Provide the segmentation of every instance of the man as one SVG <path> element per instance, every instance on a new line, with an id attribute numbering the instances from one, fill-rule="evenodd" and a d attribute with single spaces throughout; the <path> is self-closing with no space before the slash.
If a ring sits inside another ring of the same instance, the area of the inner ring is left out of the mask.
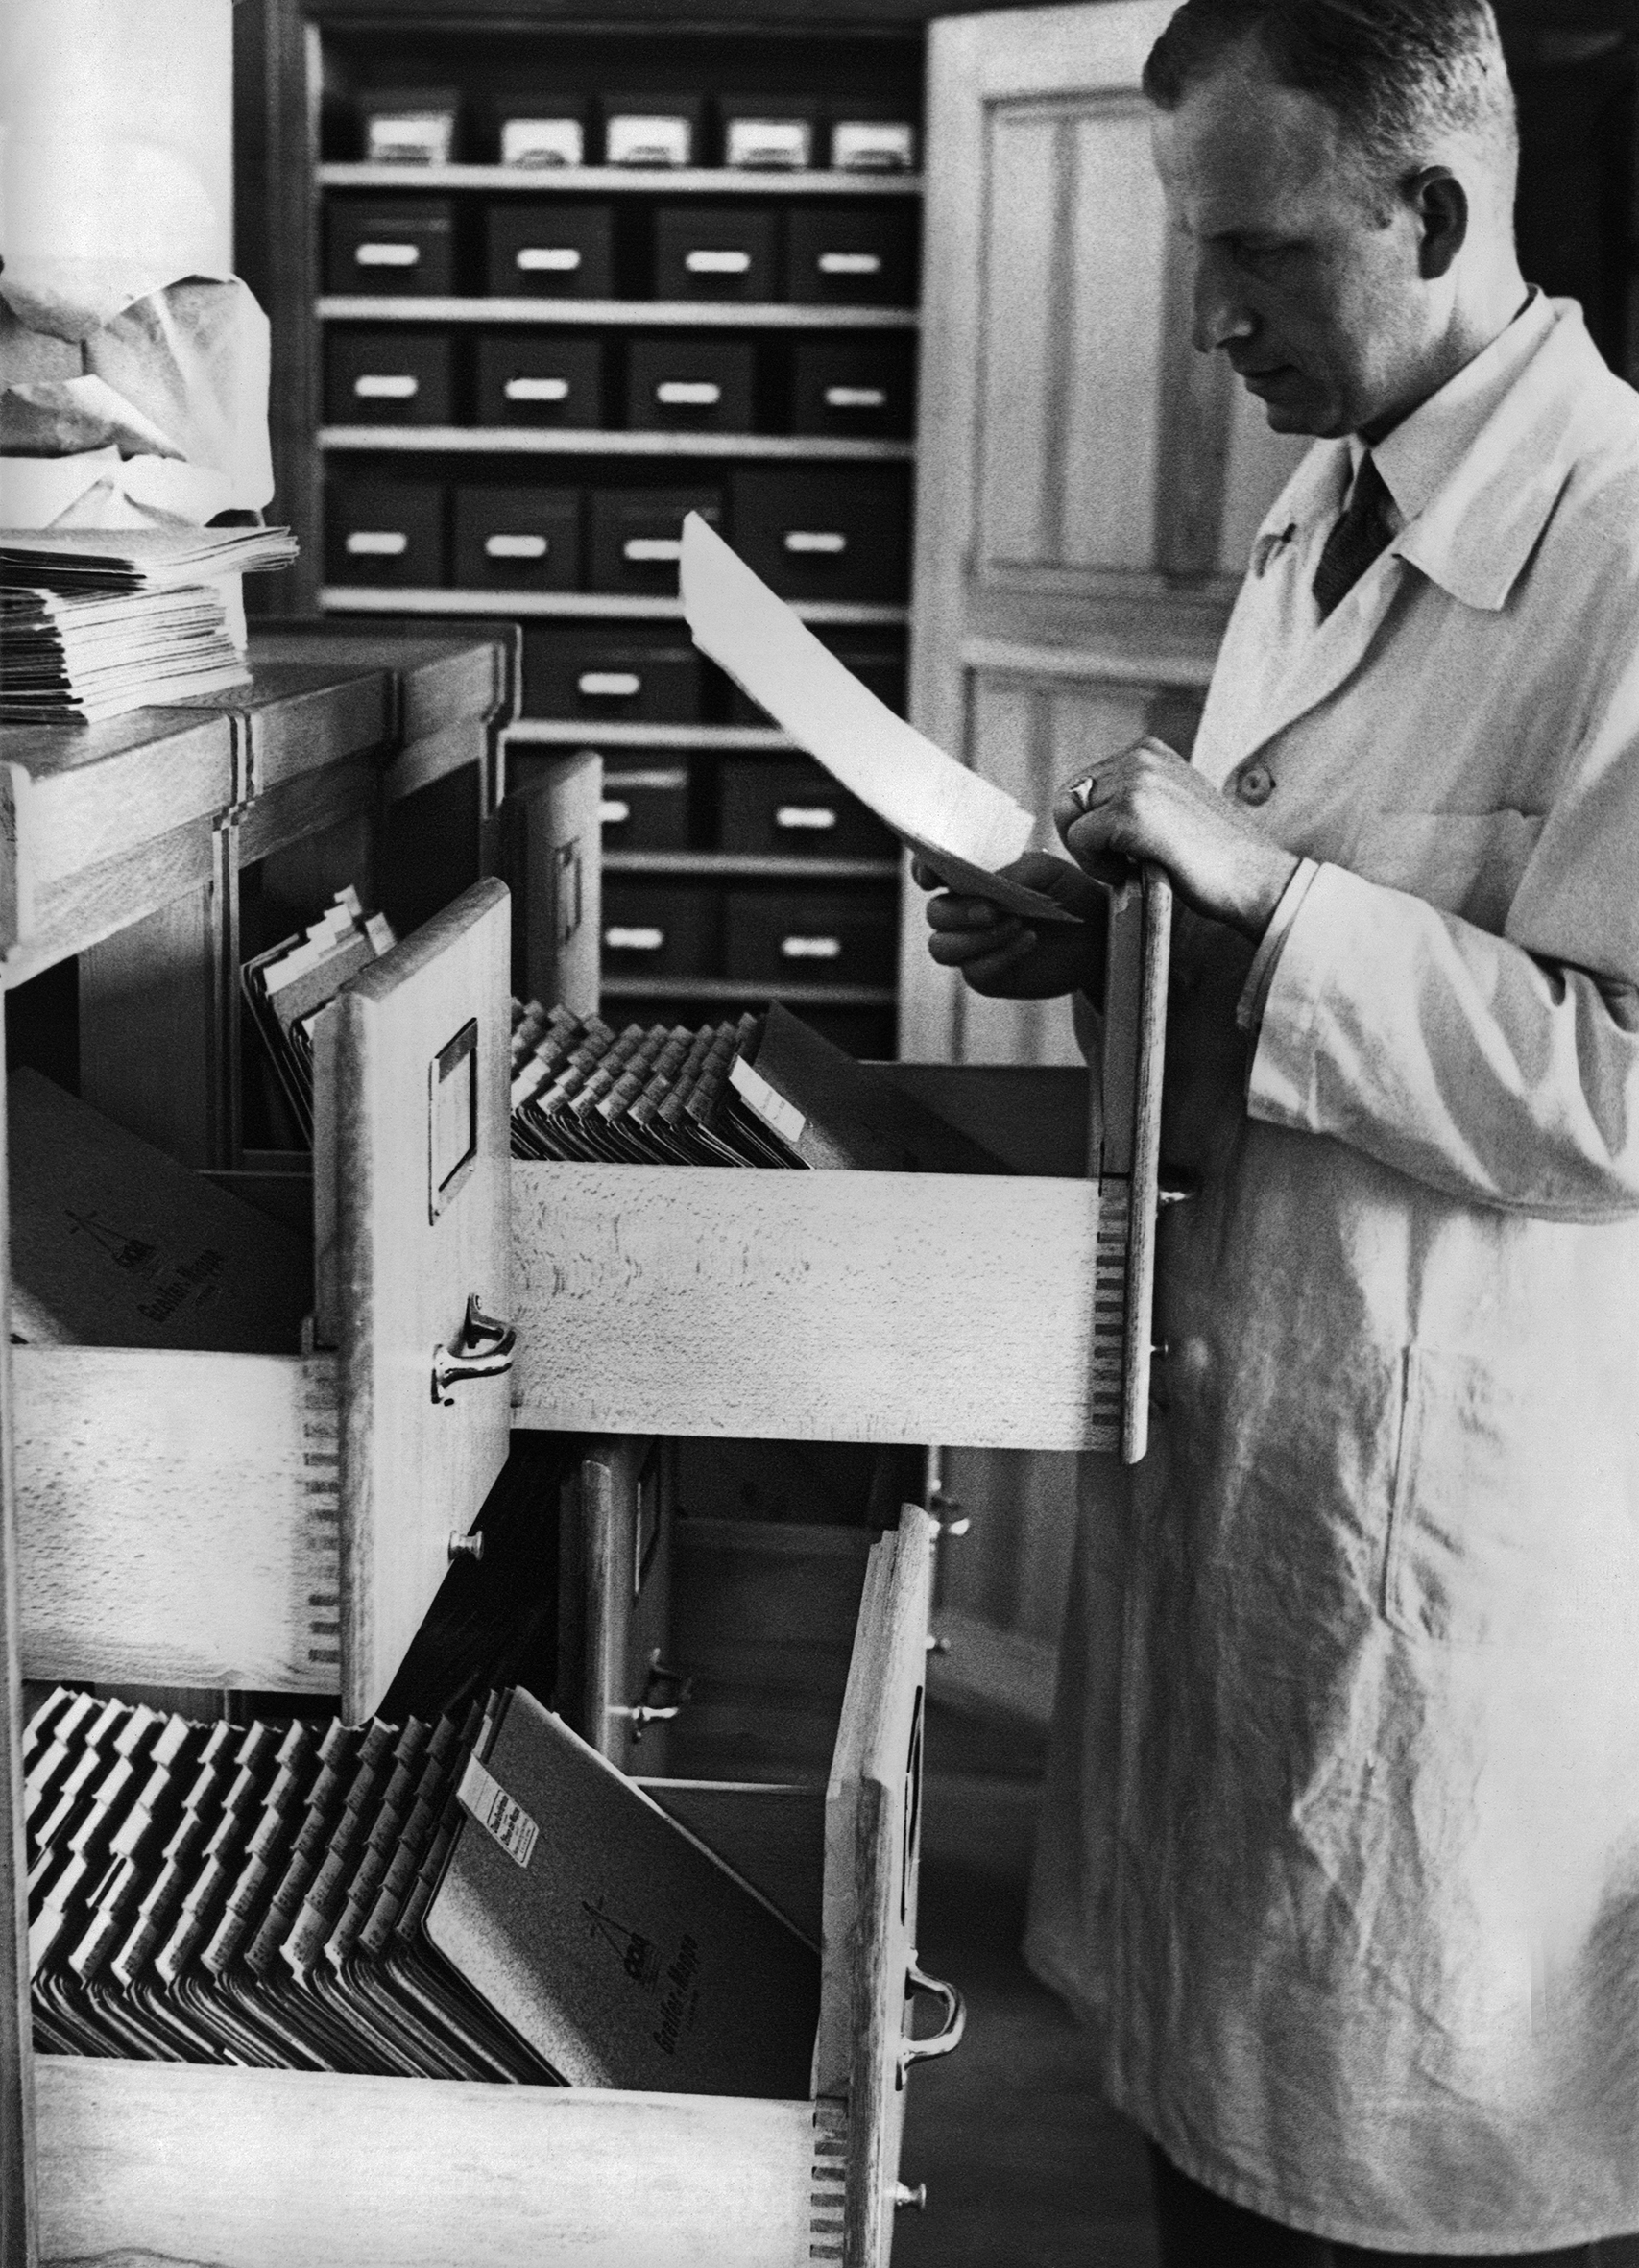
<path id="1" fill-rule="evenodd" d="M 1154 740 L 1093 763 L 1054 812 L 1075 860 L 1114 852 L 1162 862 L 1180 895 L 1166 1096 L 1166 1154 L 1200 1185 L 1162 1226 L 1157 1319 L 1163 1410 L 1145 1464 L 1098 1479 L 1068 1628 L 1028 1949 L 1037 1967 L 1104 2027 L 1110 2092 L 1154 2140 L 1167 2261 L 1270 2264 L 1410 2256 L 1639 2261 L 1639 399 L 1600 362 L 1576 311 L 1528 292 L 1513 256 L 1513 104 L 1486 0 L 1187 0 L 1145 73 L 1168 207 L 1194 257 L 1194 345 L 1228 356 L 1278 429 L 1320 437 L 1260 533 L 1189 764 Z M 931 953 L 983 992 L 1099 991 L 1099 929 L 1035 935 L 977 900 L 933 899 Z M 1076 866 L 1028 858 L 1024 876 L 1085 909 L 1092 890 Z"/>

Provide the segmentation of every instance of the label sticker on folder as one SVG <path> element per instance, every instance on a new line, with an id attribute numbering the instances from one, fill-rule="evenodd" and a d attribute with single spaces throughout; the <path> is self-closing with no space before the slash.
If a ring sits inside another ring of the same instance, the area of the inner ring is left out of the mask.
<path id="1" fill-rule="evenodd" d="M 457 1791 L 460 1803 L 521 1869 L 527 1869 L 540 1833 L 536 1822 L 474 1757 L 469 1760 Z"/>

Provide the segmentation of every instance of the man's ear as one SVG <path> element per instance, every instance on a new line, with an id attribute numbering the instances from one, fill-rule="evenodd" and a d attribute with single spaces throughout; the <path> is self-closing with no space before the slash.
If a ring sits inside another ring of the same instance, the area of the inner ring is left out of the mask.
<path id="1" fill-rule="evenodd" d="M 1461 181 L 1444 166 L 1425 167 L 1413 179 L 1408 189 L 1420 228 L 1419 268 L 1423 280 L 1435 280 L 1448 273 L 1465 243 L 1470 222 L 1469 197 Z"/>

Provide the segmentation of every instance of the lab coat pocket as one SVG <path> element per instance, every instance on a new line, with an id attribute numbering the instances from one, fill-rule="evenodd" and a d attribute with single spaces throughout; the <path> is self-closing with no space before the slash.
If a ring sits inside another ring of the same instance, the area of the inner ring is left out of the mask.
<path id="1" fill-rule="evenodd" d="M 1474 1645 L 1525 1634 L 1535 1580 L 1540 1577 L 1547 1506 L 1538 1501 L 1533 1458 L 1522 1457 L 1516 1401 L 1493 1365 L 1477 1357 L 1413 1346 L 1407 1352 L 1404 1413 L 1386 1540 L 1383 1604 L 1387 1620 L 1407 1635 L 1452 1644 Z"/>
<path id="2" fill-rule="evenodd" d="M 1543 817 L 1510 808 L 1484 813 L 1374 811 L 1365 813 L 1355 831 L 1345 863 L 1365 880 L 1406 892 L 1500 935 L 1543 826 Z"/>

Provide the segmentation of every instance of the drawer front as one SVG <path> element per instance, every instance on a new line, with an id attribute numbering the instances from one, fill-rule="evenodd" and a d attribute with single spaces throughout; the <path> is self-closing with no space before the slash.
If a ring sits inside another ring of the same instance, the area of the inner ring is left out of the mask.
<path id="1" fill-rule="evenodd" d="M 713 528 L 722 529 L 723 501 L 720 490 L 705 488 L 686 490 L 600 490 L 591 497 L 591 583 L 595 590 L 673 596 L 677 592 L 682 522 L 689 512 L 698 512 Z"/>
<path id="2" fill-rule="evenodd" d="M 905 714 L 905 664 L 903 645 L 892 632 L 884 636 L 846 632 L 821 632 L 822 642 L 896 715 Z M 759 725 L 769 722 L 766 712 L 738 688 L 730 684 L 728 713 L 732 722 Z"/>
<path id="3" fill-rule="evenodd" d="M 897 857 L 898 839 L 858 800 L 843 790 L 820 765 L 807 760 L 786 761 L 735 758 L 724 760 L 721 773 L 721 847 L 726 852 L 794 857 L 883 858 Z"/>
<path id="4" fill-rule="evenodd" d="M 754 422 L 756 350 L 750 341 L 693 340 L 686 334 L 634 341 L 628 350 L 626 398 L 628 425 L 642 430 L 750 431 Z"/>
<path id="5" fill-rule="evenodd" d="M 454 582 L 469 587 L 551 591 L 575 590 L 580 579 L 580 495 L 573 489 L 471 486 L 455 489 L 452 501 Z"/>
<path id="6" fill-rule="evenodd" d="M 915 402 L 914 350 L 907 341 L 821 338 L 797 340 L 791 348 L 791 423 L 795 433 L 899 438 L 913 432 Z"/>
<path id="7" fill-rule="evenodd" d="M 394 329 L 332 331 L 326 339 L 325 360 L 325 415 L 329 422 L 348 424 L 448 424 L 452 420 L 452 341 L 446 335 Z"/>
<path id="8" fill-rule="evenodd" d="M 917 302 L 917 218 L 908 205 L 854 208 L 837 200 L 836 207 L 800 207 L 791 213 L 787 227 L 786 270 L 788 297 L 799 302 L 909 306 Z"/>
<path id="9" fill-rule="evenodd" d="M 700 694 L 699 658 L 679 630 L 667 629 L 646 638 L 623 624 L 611 630 L 526 628 L 524 637 L 523 689 L 525 713 L 538 716 L 586 719 L 590 721 L 690 722 L 698 720 Z"/>
<path id="10" fill-rule="evenodd" d="M 605 851 L 639 850 L 680 850 L 689 847 L 689 775 L 686 765 L 633 766 L 605 760 L 601 809 L 602 844 Z"/>
<path id="11" fill-rule="evenodd" d="M 493 297 L 608 298 L 614 295 L 614 215 L 611 207 L 509 198 L 490 205 L 486 213 L 486 288 Z"/>
<path id="12" fill-rule="evenodd" d="M 895 903 L 884 893 L 835 890 L 800 893 L 735 891 L 728 894 L 725 909 L 725 969 L 731 977 L 774 985 L 825 983 L 883 985 L 891 982 L 897 959 L 898 937 Z"/>
<path id="13" fill-rule="evenodd" d="M 326 510 L 327 574 L 332 582 L 412 587 L 437 586 L 446 579 L 445 489 L 429 483 L 386 482 L 338 485 L 329 494 Z"/>
<path id="14" fill-rule="evenodd" d="M 768 301 L 779 296 L 779 216 L 771 211 L 735 211 L 690 205 L 657 208 L 654 225 L 655 297 L 662 300 Z"/>
<path id="15" fill-rule="evenodd" d="M 909 566 L 909 485 L 895 469 L 800 470 L 747 469 L 733 474 L 730 491 L 730 538 L 742 558 L 783 598 L 896 603 L 907 596 Z"/>
<path id="16" fill-rule="evenodd" d="M 555 424 L 593 429 L 603 422 L 603 348 L 593 339 L 537 339 L 501 334 L 479 339 L 476 351 L 476 418 L 480 426 Z"/>
<path id="17" fill-rule="evenodd" d="M 612 878 L 605 884 L 603 896 L 603 962 L 606 975 L 634 976 L 698 977 L 714 975 L 718 963 L 719 902 L 716 892 L 701 886 L 648 886 L 630 884 Z"/>
<path id="18" fill-rule="evenodd" d="M 335 294 L 447 295 L 455 289 L 453 202 L 439 197 L 389 200 L 338 198 L 327 204 L 325 288 Z"/>
<path id="19" fill-rule="evenodd" d="M 827 1798 L 822 2002 L 814 2087 L 820 2097 L 845 2094 L 850 2106 L 844 2198 L 838 2219 L 842 2256 L 856 2268 L 885 2268 L 889 2258 L 908 2070 L 914 2063 L 948 2051 L 961 2039 L 960 1997 L 921 1974 L 916 1949 L 926 1653 L 932 1587 L 934 1524 L 919 1507 L 905 1506 L 897 1532 L 883 1536 L 871 1555 Z M 931 2038 L 911 2041 L 914 2003 L 923 1993 L 945 1999 L 945 2023 Z"/>

